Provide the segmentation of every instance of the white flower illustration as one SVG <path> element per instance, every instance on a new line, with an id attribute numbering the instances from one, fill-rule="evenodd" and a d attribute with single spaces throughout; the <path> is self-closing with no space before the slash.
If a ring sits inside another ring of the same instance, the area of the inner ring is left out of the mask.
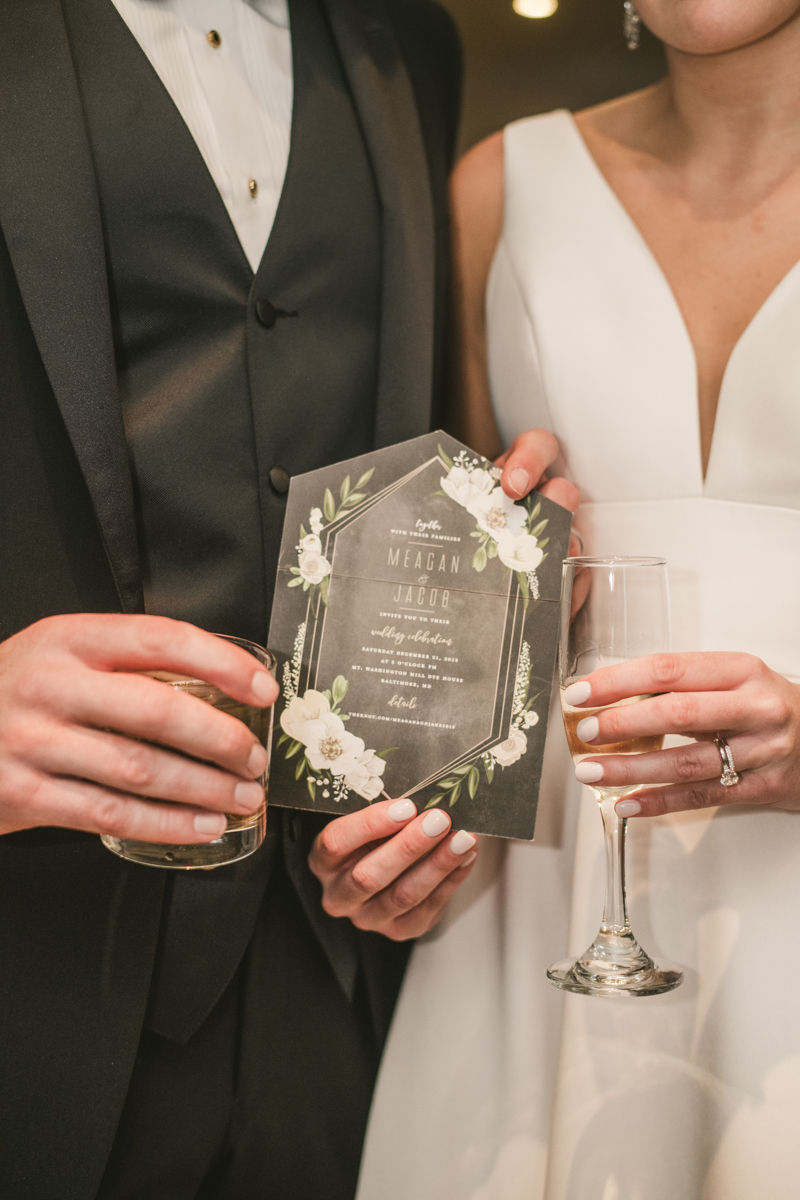
<path id="1" fill-rule="evenodd" d="M 512 765 L 527 751 L 527 738 L 518 728 L 512 728 L 509 733 L 509 737 L 503 742 L 492 748 L 492 754 L 496 762 L 505 767 Z"/>
<path id="2" fill-rule="evenodd" d="M 330 713 L 330 704 L 327 698 L 321 693 L 312 689 L 305 691 L 304 697 L 295 696 L 281 714 L 280 723 L 283 730 L 289 737 L 304 744 L 308 741 L 308 726 Z"/>
<path id="3" fill-rule="evenodd" d="M 539 720 L 539 714 L 532 710 L 527 710 L 522 717 L 522 726 L 525 728 L 530 728 L 536 725 Z"/>
<path id="4" fill-rule="evenodd" d="M 517 536 L 502 534 L 497 540 L 498 556 L 503 564 L 517 572 L 530 572 L 535 570 L 544 557 L 543 552 L 538 545 L 537 538 L 529 534 L 521 534 Z"/>
<path id="5" fill-rule="evenodd" d="M 472 469 L 468 470 L 459 466 L 453 466 L 446 477 L 441 477 L 440 482 L 442 488 L 448 496 L 462 506 L 466 508 L 475 501 L 491 492 L 494 487 L 494 481 L 488 471 L 481 468 Z"/>
<path id="6" fill-rule="evenodd" d="M 359 756 L 364 754 L 365 746 L 363 740 L 347 732 L 341 718 L 335 714 L 330 712 L 321 716 L 319 720 L 309 723 L 306 728 L 308 739 L 306 746 L 306 757 L 311 767 L 317 771 L 328 770 L 334 775 L 348 775 L 359 766 Z"/>
<path id="7" fill-rule="evenodd" d="M 386 764 L 384 760 L 376 755 L 374 750 L 365 750 L 362 754 L 358 755 L 356 765 L 345 775 L 344 780 L 345 785 L 364 798 L 370 801 L 374 800 L 382 791 L 382 782 L 381 777 L 385 769 Z"/>
<path id="8" fill-rule="evenodd" d="M 467 506 L 467 511 L 476 518 L 479 528 L 498 541 L 504 535 L 519 536 L 526 524 L 527 515 L 524 509 L 516 504 L 499 488 L 495 488 L 491 493 L 478 497 Z"/>
<path id="9" fill-rule="evenodd" d="M 311 534 L 301 539 L 299 546 L 299 551 L 308 551 L 317 553 L 321 553 L 321 545 L 320 538 L 315 534 Z"/>
<path id="10" fill-rule="evenodd" d="M 317 507 L 311 509 L 310 516 L 310 526 L 313 534 L 319 534 L 323 527 L 323 517 L 322 510 Z"/>
<path id="11" fill-rule="evenodd" d="M 319 584 L 325 577 L 331 573 L 331 566 L 327 559 L 318 551 L 309 549 L 300 553 L 298 561 L 298 567 L 303 580 L 313 585 Z"/>

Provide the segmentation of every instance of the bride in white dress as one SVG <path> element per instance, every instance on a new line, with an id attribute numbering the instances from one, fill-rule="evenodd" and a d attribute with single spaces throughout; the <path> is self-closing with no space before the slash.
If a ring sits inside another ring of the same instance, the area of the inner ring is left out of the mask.
<path id="1" fill-rule="evenodd" d="M 557 465 L 582 491 L 577 523 L 590 554 L 662 554 L 669 562 L 676 657 L 654 679 L 594 680 L 594 704 L 641 692 L 671 693 L 624 710 L 624 736 L 663 729 L 703 739 L 632 762 L 605 759 L 605 781 L 669 784 L 636 796 L 642 816 L 629 822 L 630 904 L 634 928 L 649 952 L 682 965 L 685 984 L 665 997 L 608 1000 L 561 994 L 544 980 L 550 961 L 585 949 L 597 930 L 602 900 L 602 835 L 595 803 L 574 779 L 555 715 L 535 843 L 489 843 L 441 926 L 416 947 L 382 1069 L 367 1144 L 358 1200 L 795 1200 L 800 1191 L 800 817 L 800 724 L 800 5 L 797 0 L 637 0 L 643 20 L 667 45 L 670 75 L 657 87 L 573 117 L 563 111 L 520 121 L 472 151 L 455 173 L 454 199 L 464 377 L 457 433 L 490 456 L 533 425 L 555 433 L 563 458 Z M 721 788 L 719 755 L 710 737 L 724 730 L 742 778 L 734 788 Z M 606 720 L 596 740 L 613 740 Z"/>

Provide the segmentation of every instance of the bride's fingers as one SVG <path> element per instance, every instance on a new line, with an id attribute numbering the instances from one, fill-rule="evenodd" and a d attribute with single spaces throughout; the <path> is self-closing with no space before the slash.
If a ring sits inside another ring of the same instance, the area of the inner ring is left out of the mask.
<path id="1" fill-rule="evenodd" d="M 569 481 L 561 477 L 557 477 L 547 481 L 539 490 L 542 495 L 572 512 L 577 511 L 580 503 L 580 495 L 577 488 Z"/>
<path id="2" fill-rule="evenodd" d="M 425 904 L 441 883 L 468 860 L 472 862 L 478 838 L 463 830 L 457 832 L 440 844 L 435 849 L 366 902 L 352 919 L 358 928 L 382 930 L 398 918 Z"/>
<path id="3" fill-rule="evenodd" d="M 547 468 L 554 460 L 558 452 L 558 444 L 554 436 L 546 430 L 536 429 L 526 431 L 517 437 L 510 448 L 496 464 L 503 467 L 501 485 L 505 493 L 514 500 L 520 499 L 536 486 Z"/>
<path id="4" fill-rule="evenodd" d="M 619 815 L 625 817 L 649 817 L 660 816 L 675 812 L 695 810 L 731 804 L 746 804 L 751 805 L 776 804 L 778 798 L 765 770 L 744 771 L 736 785 L 728 787 L 721 785 L 719 778 L 700 781 L 693 783 L 660 788 L 654 791 L 638 792 L 617 802 L 615 807 Z"/>
<path id="5" fill-rule="evenodd" d="M 647 754 L 615 755 L 584 759 L 575 766 L 575 776 L 581 783 L 611 787 L 637 785 L 685 783 L 719 778 L 722 769 L 719 751 L 713 742 L 704 741 Z M 774 756 L 764 739 L 746 736 L 731 738 L 729 742 L 737 770 L 749 770 L 766 766 Z"/>
<path id="6" fill-rule="evenodd" d="M 753 680 L 765 680 L 770 673 L 763 662 L 751 655 L 731 652 L 697 652 L 691 653 L 649 655 L 599 669 L 566 690 L 565 700 L 575 706 L 601 706 L 617 703 L 627 697 L 666 692 L 692 692 L 729 691 Z"/>
<path id="7" fill-rule="evenodd" d="M 576 727 L 577 738 L 591 745 L 607 744 L 656 735 L 675 734 L 687 736 L 696 730 L 715 731 L 753 730 L 764 723 L 759 716 L 753 699 L 738 691 L 676 693 L 661 695 L 632 704 L 604 709 L 579 721 Z"/>

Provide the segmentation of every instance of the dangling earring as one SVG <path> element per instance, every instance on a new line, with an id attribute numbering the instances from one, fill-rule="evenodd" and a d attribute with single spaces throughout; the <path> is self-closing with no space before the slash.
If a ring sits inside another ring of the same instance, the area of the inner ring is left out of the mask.
<path id="1" fill-rule="evenodd" d="M 635 7 L 631 0 L 624 0 L 623 25 L 623 33 L 627 46 L 630 51 L 634 51 L 639 48 L 641 25 L 641 18 Z"/>

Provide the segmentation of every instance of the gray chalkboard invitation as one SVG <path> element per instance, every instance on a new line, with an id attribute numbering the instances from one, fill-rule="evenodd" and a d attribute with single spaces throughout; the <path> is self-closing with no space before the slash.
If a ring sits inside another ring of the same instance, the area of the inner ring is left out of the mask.
<path id="1" fill-rule="evenodd" d="M 558 633 L 561 562 L 568 552 L 571 514 L 535 492 L 515 505 L 501 492 L 498 469 L 441 431 L 291 479 L 269 639 L 278 660 L 282 694 L 277 708 L 270 780 L 270 802 L 285 807 L 346 814 L 383 797 L 411 796 L 419 808 L 446 806 L 456 828 L 505 837 L 532 839 Z"/>

